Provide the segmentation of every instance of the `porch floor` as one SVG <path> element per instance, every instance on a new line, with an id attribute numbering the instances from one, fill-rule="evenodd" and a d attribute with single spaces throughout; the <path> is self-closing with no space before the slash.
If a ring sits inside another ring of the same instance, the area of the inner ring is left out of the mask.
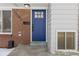
<path id="1" fill-rule="evenodd" d="M 21 44 L 17 46 L 8 56 L 79 56 L 79 53 L 73 52 L 57 52 L 57 51 L 54 53 L 53 54 L 49 53 L 46 45 L 21 45 Z"/>
<path id="2" fill-rule="evenodd" d="M 45 46 L 41 45 L 36 45 L 38 46 L 34 45 L 19 45 L 19 46 L 15 48 L 15 50 L 11 52 L 8 56 L 50 56 L 51 55 L 47 50 L 46 46 L 44 45 Z"/>

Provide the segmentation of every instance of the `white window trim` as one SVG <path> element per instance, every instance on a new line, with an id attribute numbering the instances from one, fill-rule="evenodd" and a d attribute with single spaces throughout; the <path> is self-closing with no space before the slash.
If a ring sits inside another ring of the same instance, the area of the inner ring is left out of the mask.
<path id="1" fill-rule="evenodd" d="M 77 31 L 75 30 L 56 30 L 56 51 L 77 51 L 78 49 L 78 42 L 77 35 Z M 58 35 L 57 33 L 59 32 L 66 32 L 64 33 L 69 32 L 75 32 L 75 49 L 58 49 L 58 45 L 57 47 L 58 43 L 58 37 L 57 39 Z"/>
<path id="2" fill-rule="evenodd" d="M 5 10 L 0 10 L 1 12 L 1 30 L 0 34 L 7 34 L 11 35 L 12 33 L 12 10 L 7 10 L 10 11 L 11 11 L 11 32 L 2 32 L 3 30 L 3 11 L 7 11 Z"/>
<path id="3" fill-rule="evenodd" d="M 2 27 L 3 29 L 2 24 L 2 17 L 3 19 L 2 14 L 2 9 L 1 11 L 1 33 L 2 31 Z"/>

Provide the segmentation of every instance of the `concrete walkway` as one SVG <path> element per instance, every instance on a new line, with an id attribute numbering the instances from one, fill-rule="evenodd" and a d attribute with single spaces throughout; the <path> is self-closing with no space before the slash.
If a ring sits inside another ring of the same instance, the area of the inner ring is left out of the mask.
<path id="1" fill-rule="evenodd" d="M 79 56 L 79 53 L 71 52 L 56 52 L 53 54 L 49 53 L 47 47 L 44 45 L 29 45 L 31 46 L 27 45 L 20 45 L 14 49 L 8 56 Z"/>
<path id="2" fill-rule="evenodd" d="M 32 45 L 34 46 L 30 45 L 32 46 L 27 45 L 29 46 L 25 45 L 19 45 L 19 46 L 15 48 L 15 50 L 10 53 L 9 56 L 50 56 L 51 55 L 47 50 L 46 46 L 44 45 L 45 46 L 36 45 L 38 46 L 34 45 L 36 46 Z"/>

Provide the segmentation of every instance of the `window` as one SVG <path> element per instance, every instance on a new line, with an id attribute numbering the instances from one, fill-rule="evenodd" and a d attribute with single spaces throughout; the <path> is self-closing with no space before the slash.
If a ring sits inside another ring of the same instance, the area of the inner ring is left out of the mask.
<path id="1" fill-rule="evenodd" d="M 65 49 L 65 32 L 58 32 L 58 49 Z"/>
<path id="2" fill-rule="evenodd" d="M 3 11 L 3 32 L 11 32 L 11 11 Z"/>
<path id="3" fill-rule="evenodd" d="M 75 33 L 73 32 L 66 32 L 66 45 L 67 49 L 74 49 L 75 47 Z"/>
<path id="4" fill-rule="evenodd" d="M 0 11 L 0 33 L 11 33 L 11 11 L 9 10 L 4 10 Z"/>
<path id="5" fill-rule="evenodd" d="M 42 11 L 35 11 L 35 18 L 44 18 L 43 13 Z"/>
<path id="6" fill-rule="evenodd" d="M 75 32 L 58 32 L 58 49 L 75 49 Z"/>

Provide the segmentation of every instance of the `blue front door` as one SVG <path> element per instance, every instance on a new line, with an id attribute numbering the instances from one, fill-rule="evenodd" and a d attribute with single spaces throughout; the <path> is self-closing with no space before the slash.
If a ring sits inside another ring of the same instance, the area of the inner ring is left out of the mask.
<path id="1" fill-rule="evenodd" d="M 32 41 L 45 41 L 46 39 L 46 10 L 42 9 L 44 10 L 32 10 Z"/>

